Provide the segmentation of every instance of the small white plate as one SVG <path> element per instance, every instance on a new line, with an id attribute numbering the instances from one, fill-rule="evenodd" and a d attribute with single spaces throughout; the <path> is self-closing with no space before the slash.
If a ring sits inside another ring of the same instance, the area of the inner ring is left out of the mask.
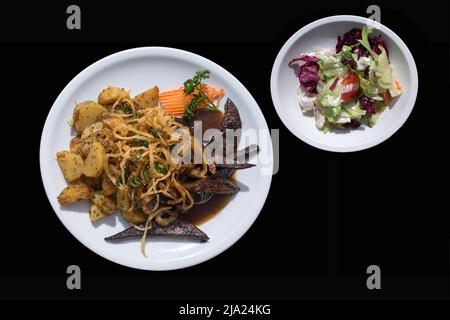
<path id="1" fill-rule="evenodd" d="M 284 45 L 278 54 L 274 63 L 271 76 L 271 93 L 273 102 L 277 112 L 282 121 L 290 131 L 300 139 L 311 145 L 324 150 L 339 152 L 348 152 L 366 149 L 374 146 L 386 140 L 400 128 L 407 119 L 414 106 L 418 89 L 418 79 L 416 66 L 410 51 L 404 43 L 395 33 L 385 26 L 381 25 L 373 32 L 381 34 L 388 47 L 391 61 L 395 69 L 396 75 L 402 86 L 403 93 L 390 108 L 387 108 L 374 128 L 365 127 L 357 130 L 350 130 L 334 131 L 326 134 L 316 128 L 313 116 L 302 113 L 297 99 L 296 90 L 299 84 L 298 79 L 293 70 L 287 65 L 290 60 L 312 51 L 326 49 L 335 49 L 338 35 L 342 35 L 353 28 L 361 28 L 369 22 L 374 22 L 362 17 L 344 15 L 346 16 L 333 16 L 318 20 L 307 25 L 294 34 Z"/>
<path id="2" fill-rule="evenodd" d="M 192 53 L 171 48 L 153 47 L 146 47 L 123 51 L 109 56 L 93 64 L 81 72 L 65 87 L 52 106 L 43 129 L 40 148 L 40 166 L 43 183 L 50 202 L 57 215 L 67 229 L 84 245 L 104 258 L 126 266 L 148 270 L 167 270 L 183 268 L 203 262 L 219 254 L 231 246 L 249 229 L 261 210 L 268 194 L 271 181 L 271 174 L 261 174 L 261 169 L 258 165 L 262 162 L 266 173 L 272 172 L 272 145 L 268 143 L 261 145 L 261 140 L 248 140 L 244 144 L 259 143 L 263 149 L 257 158 L 257 166 L 238 173 L 237 178 L 241 190 L 220 213 L 199 227 L 211 238 L 205 243 L 174 241 L 159 239 L 148 239 L 146 246 L 148 258 L 142 257 L 139 240 L 120 243 L 108 243 L 103 239 L 124 229 L 129 225 L 117 214 L 97 224 L 93 224 L 89 221 L 87 200 L 70 206 L 60 206 L 57 200 L 58 193 L 67 185 L 55 158 L 56 151 L 69 150 L 69 142 L 73 135 L 67 122 L 72 116 L 75 103 L 85 100 L 95 100 L 102 89 L 110 85 L 122 87 L 132 90 L 131 94 L 137 94 L 157 84 L 162 91 L 181 86 L 185 80 L 191 78 L 196 71 L 207 69 L 211 72 L 211 77 L 207 82 L 217 87 L 224 86 L 227 97 L 231 98 L 239 110 L 244 130 L 248 128 L 264 129 L 263 139 L 270 140 L 267 124 L 255 100 L 242 84 L 226 70 L 207 59 Z"/>

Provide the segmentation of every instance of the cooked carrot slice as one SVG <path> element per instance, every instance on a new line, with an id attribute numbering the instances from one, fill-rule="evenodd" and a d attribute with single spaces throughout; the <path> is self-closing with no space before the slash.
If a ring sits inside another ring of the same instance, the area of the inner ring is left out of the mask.
<path id="1" fill-rule="evenodd" d="M 179 87 L 181 88 L 166 91 L 159 93 L 159 99 L 160 103 L 166 112 L 170 113 L 176 116 L 184 114 L 184 110 L 193 98 L 192 95 L 185 95 L 183 87 Z M 203 91 L 211 101 L 216 101 L 216 105 L 220 105 L 220 101 L 223 97 L 225 93 L 223 88 L 217 89 L 211 86 L 205 85 L 207 84 L 202 84 L 202 89 Z"/>

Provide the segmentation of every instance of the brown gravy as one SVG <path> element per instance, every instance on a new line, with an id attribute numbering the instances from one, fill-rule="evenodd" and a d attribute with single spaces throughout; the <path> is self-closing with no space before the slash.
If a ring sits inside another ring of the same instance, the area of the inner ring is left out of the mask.
<path id="1" fill-rule="evenodd" d="M 218 129 L 224 117 L 223 112 L 204 109 L 199 109 L 201 110 L 196 111 L 194 117 L 185 121 L 184 124 L 189 127 L 191 136 L 194 134 L 194 121 L 202 121 L 202 135 L 207 130 L 213 128 Z"/>
<path id="2" fill-rule="evenodd" d="M 184 219 L 196 225 L 199 225 L 206 222 L 218 214 L 229 202 L 232 199 L 233 195 L 219 195 L 215 194 L 208 202 L 192 207 L 184 217 Z M 202 133 L 211 128 L 219 128 L 224 116 L 223 112 L 214 111 L 205 109 L 201 109 L 197 111 L 196 110 L 194 118 L 190 120 L 190 123 L 186 123 L 190 128 L 192 135 L 193 133 L 193 121 L 202 121 Z M 230 178 L 234 183 L 236 178 L 236 172 Z"/>
<path id="3" fill-rule="evenodd" d="M 189 211 L 183 218 L 187 221 L 196 225 L 200 225 L 206 222 L 211 219 L 219 213 L 229 202 L 233 197 L 233 195 L 221 195 L 215 194 L 209 201 L 203 204 L 193 206 Z M 231 181 L 236 182 L 236 172 L 230 178 Z"/>

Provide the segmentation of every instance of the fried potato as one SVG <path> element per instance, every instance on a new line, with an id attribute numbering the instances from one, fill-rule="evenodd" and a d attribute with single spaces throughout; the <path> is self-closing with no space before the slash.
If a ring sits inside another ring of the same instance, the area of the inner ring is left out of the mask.
<path id="1" fill-rule="evenodd" d="M 105 196 L 100 193 L 94 193 L 94 195 L 92 199 L 91 198 L 92 203 L 96 205 L 101 212 L 105 214 L 109 214 L 114 213 L 117 209 L 115 201 L 110 197 Z"/>
<path id="2" fill-rule="evenodd" d="M 101 191 L 102 187 L 102 176 L 93 178 L 94 177 L 87 177 L 83 175 L 82 175 L 80 179 L 80 181 L 84 183 L 90 187 L 93 191 Z"/>
<path id="3" fill-rule="evenodd" d="M 117 206 L 120 210 L 125 211 L 129 210 L 129 209 L 131 206 L 131 200 L 126 191 L 120 188 L 118 188 L 116 194 L 116 200 Z"/>
<path id="4" fill-rule="evenodd" d="M 103 123 L 112 130 L 113 130 L 120 126 L 125 124 L 125 121 L 121 118 L 114 117 L 109 115 L 105 115 L 107 116 L 102 117 Z"/>
<path id="5" fill-rule="evenodd" d="M 91 222 L 96 222 L 104 217 L 108 216 L 107 215 L 103 213 L 97 205 L 91 202 L 89 210 L 89 215 Z"/>
<path id="6" fill-rule="evenodd" d="M 57 198 L 60 204 L 65 205 L 74 203 L 82 199 L 88 199 L 92 197 L 93 196 L 93 192 L 90 187 L 86 185 L 87 184 L 81 182 L 77 182 L 63 189 L 59 196 Z"/>
<path id="7" fill-rule="evenodd" d="M 106 153 L 105 149 L 101 143 L 96 141 L 97 142 L 93 142 L 88 154 L 84 162 L 82 173 L 87 177 L 95 178 L 100 176 L 104 172 L 103 161 Z"/>
<path id="8" fill-rule="evenodd" d="M 93 101 L 85 101 L 76 105 L 74 110 L 73 119 L 73 125 L 77 133 L 77 134 L 81 135 L 84 129 L 96 122 L 99 117 L 104 113 L 108 111 L 108 109 L 101 105 Z"/>
<path id="9" fill-rule="evenodd" d="M 98 103 L 104 106 L 110 105 L 114 104 L 117 100 L 126 98 L 130 99 L 129 93 L 125 90 L 122 88 L 114 87 L 110 86 L 102 90 L 98 97 Z"/>
<path id="10" fill-rule="evenodd" d="M 107 128 L 112 129 L 110 130 L 115 131 L 117 128 L 117 133 L 120 135 L 124 136 L 126 135 L 128 131 L 125 127 L 121 128 L 118 127 L 125 125 L 125 121 L 123 119 L 109 116 L 107 116 L 103 118 L 103 122 Z"/>
<path id="11" fill-rule="evenodd" d="M 95 122 L 84 129 L 81 135 L 81 139 L 85 139 L 90 136 L 99 131 L 103 129 L 103 123 L 101 122 Z"/>
<path id="12" fill-rule="evenodd" d="M 133 98 L 133 102 L 135 103 L 136 109 L 143 109 L 157 106 L 159 98 L 159 88 L 156 86 L 138 95 Z"/>
<path id="13" fill-rule="evenodd" d="M 115 184 L 111 182 L 111 181 L 107 175 L 105 173 L 102 180 L 102 186 L 101 193 L 105 196 L 109 196 L 116 192 L 117 188 Z"/>
<path id="14" fill-rule="evenodd" d="M 105 152 L 115 147 L 112 131 L 109 128 L 105 127 L 101 129 L 91 133 L 90 135 L 82 139 L 80 139 L 77 143 L 76 153 L 78 153 L 84 158 L 86 158 L 94 142 L 100 142 L 106 148 Z M 86 128 L 85 132 L 89 128 Z"/>
<path id="15" fill-rule="evenodd" d="M 80 138 L 78 137 L 73 137 L 70 142 L 70 151 L 76 154 L 81 155 L 82 155 L 80 142 Z"/>
<path id="16" fill-rule="evenodd" d="M 141 210 L 132 210 L 130 209 L 126 211 L 122 211 L 122 216 L 128 221 L 135 224 L 138 224 L 146 221 L 148 216 Z"/>
<path id="17" fill-rule="evenodd" d="M 92 136 L 91 136 L 84 139 L 78 141 L 76 150 L 77 154 L 78 152 L 85 160 L 92 146 L 93 142 L 95 142 L 95 138 Z"/>
<path id="18" fill-rule="evenodd" d="M 57 152 L 56 157 L 64 176 L 69 182 L 73 182 L 81 177 L 84 163 L 82 157 L 77 154 L 73 152 L 67 151 L 63 151 L 61 152 Z"/>

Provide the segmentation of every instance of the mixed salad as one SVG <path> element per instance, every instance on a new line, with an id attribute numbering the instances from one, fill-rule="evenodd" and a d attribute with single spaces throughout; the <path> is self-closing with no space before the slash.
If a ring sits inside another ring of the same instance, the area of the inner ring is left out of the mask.
<path id="1" fill-rule="evenodd" d="M 386 107 L 390 105 L 393 98 L 399 96 L 402 92 L 401 85 L 395 76 L 393 67 L 389 59 L 389 51 L 381 36 L 371 36 L 372 28 L 366 26 L 361 29 L 353 29 L 338 37 L 335 50 L 326 50 L 308 53 L 290 61 L 288 66 L 297 67 L 300 84 L 297 91 L 299 103 L 304 112 L 313 111 L 317 128 L 325 132 L 335 129 L 358 128 L 362 123 L 373 128 Z"/>

